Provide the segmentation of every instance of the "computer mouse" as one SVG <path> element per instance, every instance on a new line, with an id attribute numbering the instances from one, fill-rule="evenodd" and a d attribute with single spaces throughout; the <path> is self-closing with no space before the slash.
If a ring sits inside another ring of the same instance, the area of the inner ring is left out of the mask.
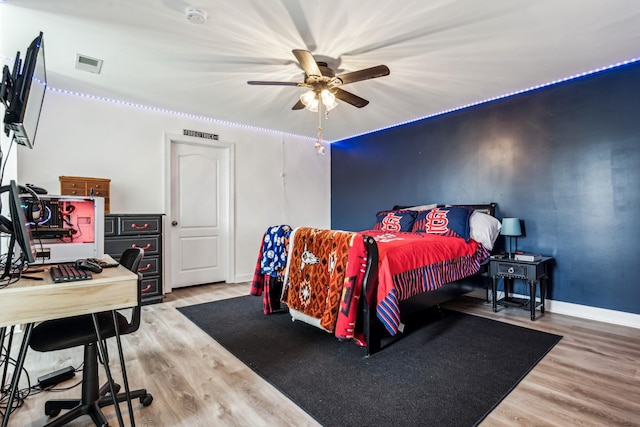
<path id="1" fill-rule="evenodd" d="M 102 271 L 102 267 L 98 264 L 93 262 L 86 259 L 81 259 L 76 261 L 75 266 L 75 267 L 79 269 L 88 270 L 94 273 L 101 273 Z"/>

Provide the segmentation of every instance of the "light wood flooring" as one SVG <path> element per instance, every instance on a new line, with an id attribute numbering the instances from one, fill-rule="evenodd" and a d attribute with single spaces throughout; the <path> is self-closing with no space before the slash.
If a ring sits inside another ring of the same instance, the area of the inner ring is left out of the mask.
<path id="1" fill-rule="evenodd" d="M 154 402 L 146 408 L 134 400 L 135 420 L 138 426 L 203 427 L 218 426 L 318 426 L 311 417 L 240 362 L 177 311 L 176 307 L 249 294 L 249 284 L 214 284 L 175 290 L 162 303 L 143 307 L 143 323 L 136 333 L 123 337 L 131 388 L 146 387 L 154 396 Z M 477 298 L 463 297 L 447 305 L 465 312 L 560 335 L 564 337 L 483 422 L 480 426 L 640 426 L 640 330 L 548 313 L 531 322 L 526 310 L 510 308 L 493 313 L 490 305 Z M 64 392 L 46 392 L 30 396 L 12 416 L 10 426 L 31 427 L 44 425 L 47 419 L 42 410 L 46 399 L 79 396 L 80 386 Z M 82 349 L 50 353 L 29 352 L 25 366 L 33 383 L 39 376 L 69 365 L 79 367 L 82 360 Z M 94 425 L 87 416 L 69 425 L 79 427 Z M 107 410 L 111 426 L 117 426 L 113 408 Z M 117 356 L 110 364 L 119 379 Z M 75 378 L 62 385 L 73 385 L 82 377 L 80 373 Z M 122 404 L 126 424 L 129 424 L 126 404 Z M 114 347 L 111 352 L 113 358 L 117 354 Z"/>

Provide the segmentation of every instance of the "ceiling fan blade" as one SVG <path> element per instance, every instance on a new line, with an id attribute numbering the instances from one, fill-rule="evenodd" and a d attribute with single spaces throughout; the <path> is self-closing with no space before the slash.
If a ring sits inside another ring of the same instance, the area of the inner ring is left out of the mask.
<path id="1" fill-rule="evenodd" d="M 265 81 L 248 81 L 247 83 L 250 85 L 267 85 L 288 86 L 299 86 L 300 84 L 301 83 L 291 82 L 285 82 Z"/>
<path id="2" fill-rule="evenodd" d="M 337 76 L 342 82 L 343 85 L 346 84 L 369 79 L 385 76 L 391 74 L 389 69 L 385 64 L 377 66 L 360 70 L 343 74 Z"/>
<path id="3" fill-rule="evenodd" d="M 317 76 L 321 78 L 322 74 L 315 60 L 310 52 L 306 50 L 296 49 L 292 51 L 298 61 L 305 72 L 307 76 Z"/>
<path id="4" fill-rule="evenodd" d="M 351 93 L 339 88 L 335 88 L 335 94 L 336 98 L 355 106 L 355 107 L 360 108 L 364 107 L 369 104 L 369 101 Z"/>
<path id="5" fill-rule="evenodd" d="M 297 100 L 299 101 L 292 107 L 292 110 L 297 110 L 304 109 L 305 107 L 304 102 L 303 104 L 301 100 Z"/>

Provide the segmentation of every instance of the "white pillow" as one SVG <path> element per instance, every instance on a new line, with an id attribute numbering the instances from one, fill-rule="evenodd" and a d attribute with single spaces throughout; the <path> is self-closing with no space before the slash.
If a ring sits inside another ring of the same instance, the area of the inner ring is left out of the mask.
<path id="1" fill-rule="evenodd" d="M 490 215 L 478 211 L 474 211 L 470 217 L 470 237 L 484 246 L 487 250 L 491 251 L 501 229 L 501 222 L 496 218 Z"/>
<path id="2" fill-rule="evenodd" d="M 434 208 L 438 207 L 438 204 L 429 204 L 427 205 L 422 205 L 405 208 L 405 210 L 418 211 L 434 209 Z"/>

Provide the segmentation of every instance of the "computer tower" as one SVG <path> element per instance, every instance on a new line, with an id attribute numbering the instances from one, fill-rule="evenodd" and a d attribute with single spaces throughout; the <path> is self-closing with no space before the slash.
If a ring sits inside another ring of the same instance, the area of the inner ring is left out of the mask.
<path id="1" fill-rule="evenodd" d="M 100 197 L 66 196 L 60 195 L 39 195 L 38 199 L 25 195 L 22 200 L 27 218 L 32 241 L 36 249 L 36 264 L 43 263 L 58 263 L 71 262 L 84 258 L 101 258 L 104 254 L 104 199 Z"/>

